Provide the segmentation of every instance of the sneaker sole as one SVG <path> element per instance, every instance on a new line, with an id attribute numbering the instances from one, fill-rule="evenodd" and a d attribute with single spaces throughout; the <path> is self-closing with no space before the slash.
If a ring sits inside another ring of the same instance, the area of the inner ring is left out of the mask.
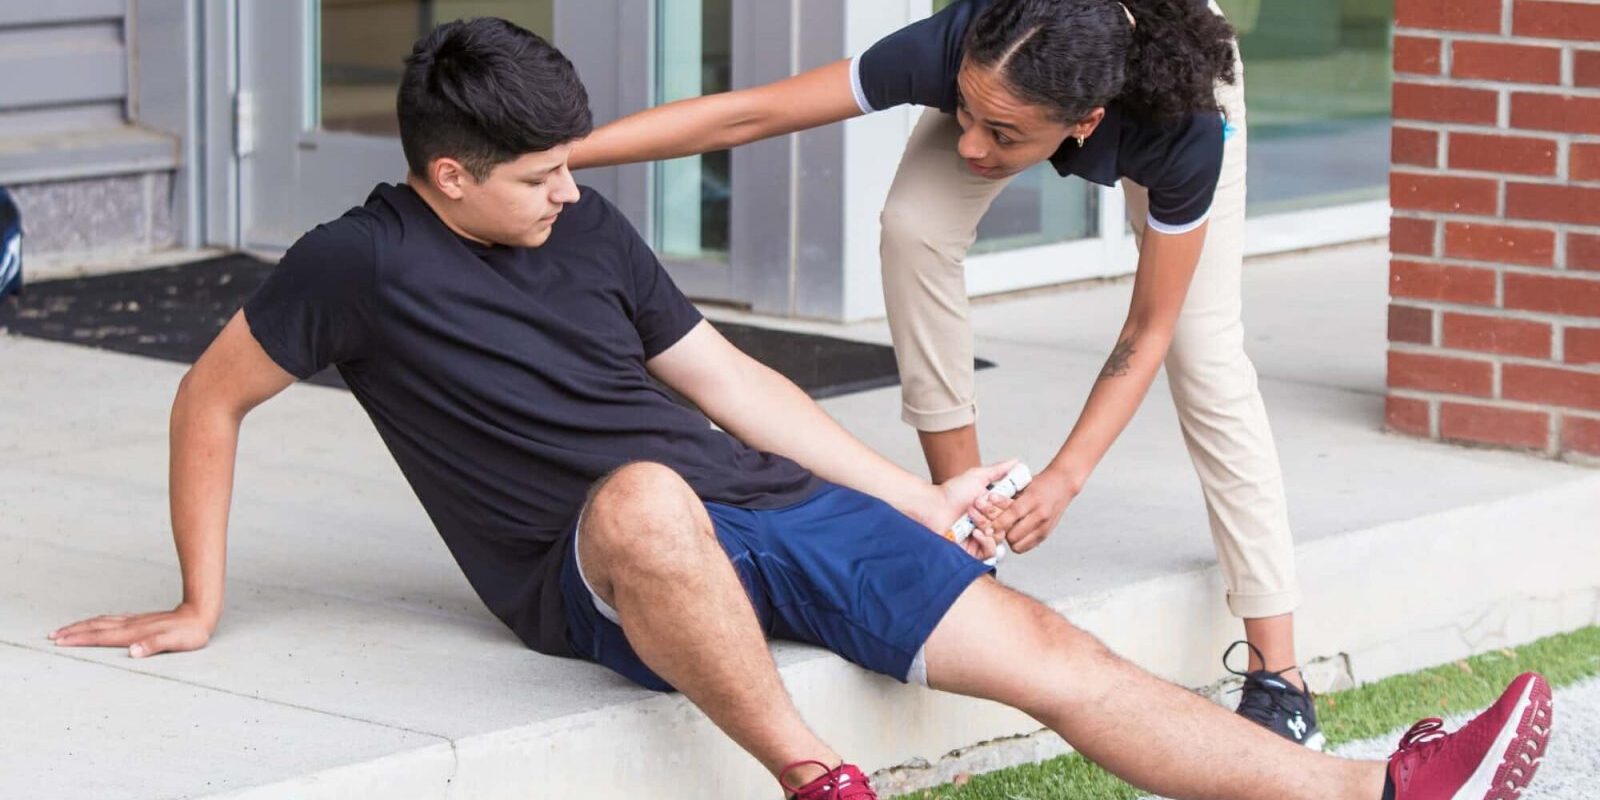
<path id="1" fill-rule="evenodd" d="M 1502 730 L 1476 771 L 1453 796 L 1452 800 L 1520 800 L 1523 789 L 1529 785 L 1544 756 L 1550 735 L 1553 710 L 1552 695 L 1548 684 L 1542 676 L 1535 675 L 1528 683 Z"/>

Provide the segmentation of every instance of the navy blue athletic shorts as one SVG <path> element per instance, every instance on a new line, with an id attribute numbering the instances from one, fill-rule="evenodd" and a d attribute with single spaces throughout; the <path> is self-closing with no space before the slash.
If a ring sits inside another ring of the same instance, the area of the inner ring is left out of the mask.
<path id="1" fill-rule="evenodd" d="M 719 540 L 741 581 L 767 637 L 817 644 L 864 668 L 907 682 L 927 682 L 920 650 L 961 592 L 992 569 L 881 500 L 847 488 L 826 484 L 815 495 L 795 505 L 766 511 L 705 502 Z M 599 663 L 645 687 L 661 691 L 674 689 L 639 660 L 618 624 L 616 612 L 593 593 L 580 569 L 575 525 L 561 577 L 569 644 L 580 657 Z"/>

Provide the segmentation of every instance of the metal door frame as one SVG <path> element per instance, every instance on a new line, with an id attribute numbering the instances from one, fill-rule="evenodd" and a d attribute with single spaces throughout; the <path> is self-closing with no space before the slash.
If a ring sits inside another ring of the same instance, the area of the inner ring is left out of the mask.
<path id="1" fill-rule="evenodd" d="M 732 152 L 729 251 L 726 261 L 663 258 L 676 283 L 692 298 L 726 302 L 769 313 L 794 314 L 797 288 L 804 285 L 795 242 L 803 222 L 797 210 L 799 175 L 808 161 L 835 175 L 832 192 L 843 191 L 836 170 L 842 162 L 842 132 L 832 125 L 832 130 L 789 136 L 739 147 Z M 602 0 L 598 2 L 557 4 L 556 16 L 557 43 L 574 62 L 589 89 L 597 125 L 653 106 L 656 92 L 656 0 Z M 735 89 L 789 77 L 795 70 L 837 59 L 843 51 L 843 0 L 807 0 L 807 38 L 802 40 L 798 18 L 801 0 L 732 0 L 731 41 L 732 82 Z M 654 241 L 654 165 L 640 164 L 584 171 L 578 179 L 610 197 L 649 241 Z M 831 254 L 832 284 L 837 285 L 842 264 L 842 228 L 835 219 L 833 235 L 809 239 Z M 838 146 L 802 156 L 802 139 L 814 135 Z M 829 204 L 835 218 L 842 206 L 836 201 Z"/>

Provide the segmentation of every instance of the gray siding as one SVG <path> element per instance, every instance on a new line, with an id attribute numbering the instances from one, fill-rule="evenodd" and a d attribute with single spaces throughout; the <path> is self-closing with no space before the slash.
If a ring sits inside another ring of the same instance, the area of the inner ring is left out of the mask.
<path id="1" fill-rule="evenodd" d="M 156 87 L 189 85 L 184 69 L 188 28 L 182 24 L 186 0 L 141 0 L 140 14 L 134 15 L 133 0 L 0 0 L 0 184 L 10 186 L 23 212 L 28 252 L 34 255 L 59 256 L 68 260 L 104 254 L 130 254 L 166 248 L 177 242 L 179 225 L 194 225 L 175 217 L 175 203 L 191 189 L 177 180 L 187 108 L 182 90 L 176 100 L 156 92 L 144 100 L 150 121 L 139 120 L 140 75 Z M 134 41 L 150 49 L 148 64 L 133 68 Z M 135 38 L 136 19 L 147 23 L 147 36 Z"/>
<path id="2" fill-rule="evenodd" d="M 119 126 L 125 122 L 128 97 L 129 73 L 126 39 L 127 0 L 54 0 L 48 3 L 21 2 L 0 4 L 0 138 L 63 131 L 76 131 Z"/>

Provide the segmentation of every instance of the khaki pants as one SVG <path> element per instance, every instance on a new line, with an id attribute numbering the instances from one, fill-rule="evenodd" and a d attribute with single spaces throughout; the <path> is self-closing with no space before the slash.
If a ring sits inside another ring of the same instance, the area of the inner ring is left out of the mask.
<path id="1" fill-rule="evenodd" d="M 1237 85 L 1219 87 L 1218 97 L 1235 129 L 1226 141 L 1224 161 L 1202 252 L 1164 364 L 1185 441 L 1203 488 L 1211 529 L 1233 614 L 1247 619 L 1289 614 L 1300 602 L 1280 467 L 1253 366 L 1244 350 L 1241 317 L 1241 282 L 1245 221 L 1246 127 L 1241 66 Z M 886 305 L 903 387 L 903 419 L 921 431 L 943 431 L 972 424 L 976 417 L 972 339 L 963 274 L 965 255 L 975 238 L 977 223 L 1006 183 L 972 175 L 955 151 L 960 129 L 954 118 L 931 109 L 924 113 L 910 138 L 882 214 L 881 256 Z M 1127 209 L 1136 237 L 1144 236 L 1148 202 L 1145 188 L 1123 179 Z"/>

